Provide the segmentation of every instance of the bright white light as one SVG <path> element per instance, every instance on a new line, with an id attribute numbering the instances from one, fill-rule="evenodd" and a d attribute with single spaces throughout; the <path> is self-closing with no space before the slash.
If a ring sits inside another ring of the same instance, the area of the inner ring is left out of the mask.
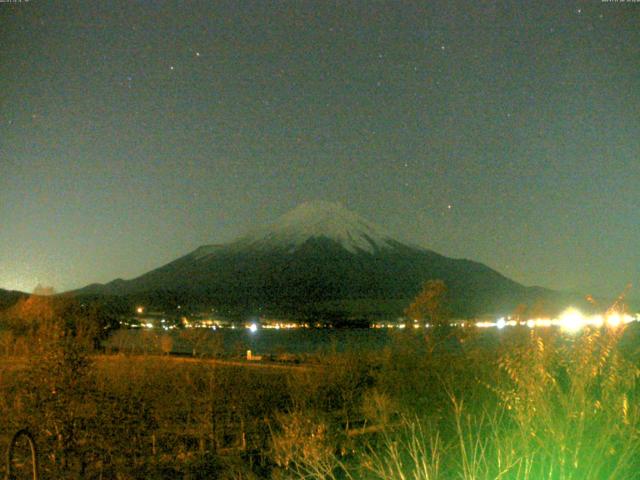
<path id="1" fill-rule="evenodd" d="M 536 326 L 543 327 L 548 327 L 552 326 L 553 323 L 551 319 L 537 319 L 536 322 Z"/>
<path id="2" fill-rule="evenodd" d="M 499 330 L 509 326 L 524 325 L 530 328 L 545 327 L 549 327 L 553 326 L 558 327 L 567 332 L 576 332 L 582 328 L 591 326 L 596 328 L 600 328 L 606 326 L 613 328 L 636 321 L 640 321 L 640 315 L 633 316 L 625 313 L 613 312 L 605 315 L 599 314 L 586 315 L 571 306 L 556 318 L 534 318 L 519 322 L 503 317 L 499 318 L 496 322 L 476 322 L 476 326 L 480 328 L 486 328 L 495 327 Z"/>
<path id="3" fill-rule="evenodd" d="M 606 320 L 608 325 L 612 327 L 616 327 L 619 326 L 622 321 L 620 314 L 614 312 L 608 315 L 607 316 Z"/>
<path id="4" fill-rule="evenodd" d="M 576 331 L 584 327 L 587 323 L 585 318 L 581 312 L 574 308 L 570 308 L 562 313 L 559 319 L 561 328 L 568 331 Z"/>
<path id="5" fill-rule="evenodd" d="M 496 325 L 496 323 L 492 322 L 477 322 L 476 325 L 476 327 L 481 328 L 488 328 L 495 327 Z"/>
<path id="6" fill-rule="evenodd" d="M 591 324 L 596 327 L 598 328 L 603 326 L 604 322 L 604 319 L 602 315 L 594 315 L 591 319 Z"/>
<path id="7" fill-rule="evenodd" d="M 253 333 L 254 333 L 258 330 L 258 326 L 254 323 L 253 323 L 249 326 L 249 330 Z"/>

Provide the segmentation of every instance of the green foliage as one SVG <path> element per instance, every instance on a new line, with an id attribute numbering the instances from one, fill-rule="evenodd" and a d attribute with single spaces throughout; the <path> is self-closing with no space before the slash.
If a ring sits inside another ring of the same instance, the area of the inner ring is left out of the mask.
<path id="1" fill-rule="evenodd" d="M 362 412 L 372 412 L 372 404 L 385 411 L 366 416 L 385 420 L 375 422 L 381 429 L 369 429 L 371 433 L 350 457 L 318 458 L 298 453 L 290 461 L 289 471 L 296 478 L 358 478 L 443 479 L 458 478 L 472 480 L 506 479 L 521 480 L 553 479 L 557 480 L 639 478 L 640 418 L 637 383 L 638 367 L 626 358 L 619 344 L 625 329 L 611 330 L 593 329 L 573 337 L 552 330 L 543 336 L 516 330 L 495 348 L 488 349 L 480 344 L 468 345 L 457 355 L 430 355 L 431 349 L 422 350 L 416 345 L 388 351 L 375 389 L 366 393 Z M 397 401 L 373 401 L 369 396 L 378 396 L 381 388 Z M 314 440 L 308 431 L 306 437 L 291 442 L 301 447 Z M 399 420 L 391 421 L 399 404 L 405 413 Z M 307 419 L 307 425 L 313 425 L 313 419 Z"/>
<path id="2" fill-rule="evenodd" d="M 509 437 L 517 456 L 531 461 L 531 479 L 553 472 L 556 478 L 567 479 L 592 478 L 630 478 L 635 472 L 634 458 L 638 455 L 638 429 L 640 418 L 637 388 L 638 368 L 624 357 L 619 347 L 623 329 L 593 329 L 569 338 L 552 337 L 548 339 L 532 334 L 529 343 L 502 356 L 500 367 L 508 378 L 495 390 L 515 427 Z"/>

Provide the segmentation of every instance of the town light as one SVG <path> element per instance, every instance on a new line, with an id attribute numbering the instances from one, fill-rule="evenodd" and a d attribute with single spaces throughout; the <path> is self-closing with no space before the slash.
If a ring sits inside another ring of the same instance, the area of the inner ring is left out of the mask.
<path id="1" fill-rule="evenodd" d="M 581 312 L 574 308 L 569 308 L 562 313 L 559 319 L 560 327 L 564 330 L 574 332 L 579 330 L 584 327 L 587 323 L 587 321 Z"/>
<path id="2" fill-rule="evenodd" d="M 610 314 L 608 314 L 606 319 L 607 325 L 611 327 L 615 327 L 619 326 L 622 322 L 622 319 L 619 313 L 614 312 Z"/>

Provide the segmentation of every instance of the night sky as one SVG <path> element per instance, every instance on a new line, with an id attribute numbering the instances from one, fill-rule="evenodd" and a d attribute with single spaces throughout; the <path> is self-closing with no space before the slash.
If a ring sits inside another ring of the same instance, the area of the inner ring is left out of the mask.
<path id="1" fill-rule="evenodd" d="M 629 282 L 640 283 L 640 3 L 552 1 L 427 1 L 419 2 L 339 1 L 126 2 L 33 0 L 0 5 L 0 288 L 30 291 L 40 282 L 60 291 L 142 274 L 204 244 L 228 242 L 257 224 L 269 223 L 301 202 L 320 199 L 336 201 L 388 229 L 391 234 L 449 256 L 478 260 L 525 284 L 595 293 L 616 293 Z"/>

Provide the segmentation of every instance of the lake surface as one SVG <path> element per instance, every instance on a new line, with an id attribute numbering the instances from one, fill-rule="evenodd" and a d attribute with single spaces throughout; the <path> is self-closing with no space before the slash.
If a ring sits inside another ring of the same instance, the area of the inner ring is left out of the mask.
<path id="1" fill-rule="evenodd" d="M 257 355 L 276 355 L 287 353 L 298 355 L 305 354 L 319 354 L 333 352 L 358 351 L 368 351 L 382 349 L 392 341 L 393 336 L 401 334 L 390 330 L 374 329 L 307 329 L 303 328 L 293 329 L 263 329 L 253 332 L 245 328 L 231 329 L 206 330 L 195 333 L 189 331 L 169 332 L 150 330 L 127 330 L 116 332 L 115 336 L 107 341 L 107 345 L 121 350 L 140 349 L 159 347 L 162 337 L 170 337 L 172 342 L 171 349 L 173 353 L 191 353 L 194 346 L 201 353 L 222 353 L 226 355 L 245 355 L 248 349 Z"/>
<path id="2" fill-rule="evenodd" d="M 237 356 L 244 356 L 249 349 L 255 355 L 279 355 L 283 354 L 310 355 L 337 352 L 360 352 L 382 351 L 385 347 L 414 340 L 420 341 L 428 331 L 424 330 L 411 331 L 394 329 L 279 329 L 259 329 L 255 333 L 246 328 L 209 330 L 199 329 L 166 332 L 155 330 L 119 330 L 106 343 L 108 348 L 124 351 L 152 352 L 162 350 L 163 337 L 166 349 L 168 344 L 172 352 L 178 354 L 191 354 L 195 345 L 198 354 L 217 354 Z M 530 331 L 525 327 L 513 327 L 502 330 L 490 329 L 480 329 L 480 341 L 486 346 L 498 345 L 501 338 L 508 337 L 514 333 L 516 328 L 523 333 Z M 625 350 L 637 351 L 640 345 L 640 324 L 632 323 L 627 326 L 622 344 Z M 567 342 L 577 335 L 566 333 Z M 541 333 L 548 330 L 542 328 Z"/>

